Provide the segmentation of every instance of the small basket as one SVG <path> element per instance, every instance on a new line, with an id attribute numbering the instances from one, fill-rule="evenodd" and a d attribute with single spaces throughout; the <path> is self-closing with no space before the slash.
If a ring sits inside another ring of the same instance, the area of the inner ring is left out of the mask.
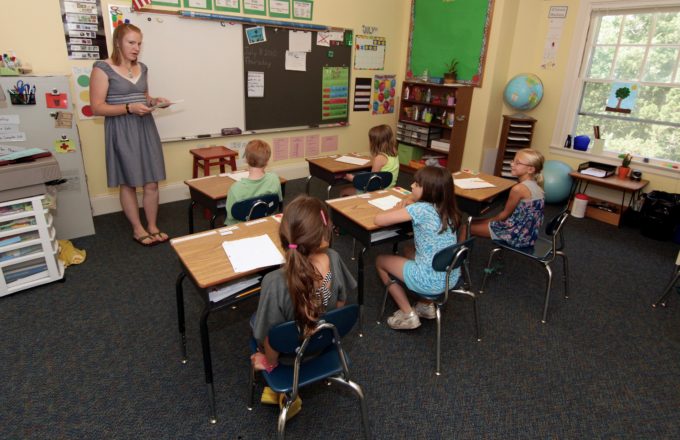
<path id="1" fill-rule="evenodd" d="M 9 92 L 10 100 L 12 105 L 35 105 L 36 103 L 35 97 L 35 93 L 31 93 L 27 94 L 17 93 L 10 90 Z"/>
<path id="2" fill-rule="evenodd" d="M 580 164 L 578 168 L 578 173 L 588 168 L 596 168 L 602 170 L 606 173 L 604 177 L 608 177 L 614 174 L 616 170 L 616 166 L 592 161 L 588 161 Z"/>

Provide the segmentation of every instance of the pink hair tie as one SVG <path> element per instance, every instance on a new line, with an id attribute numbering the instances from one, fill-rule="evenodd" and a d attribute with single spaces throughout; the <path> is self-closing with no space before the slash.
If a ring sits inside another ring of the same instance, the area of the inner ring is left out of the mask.
<path id="1" fill-rule="evenodd" d="M 327 220 L 325 214 L 323 210 L 320 210 L 320 213 L 324 226 L 328 226 Z"/>
<path id="2" fill-rule="evenodd" d="M 297 249 L 298 247 L 298 245 L 293 243 L 290 243 L 288 246 L 289 249 Z"/>

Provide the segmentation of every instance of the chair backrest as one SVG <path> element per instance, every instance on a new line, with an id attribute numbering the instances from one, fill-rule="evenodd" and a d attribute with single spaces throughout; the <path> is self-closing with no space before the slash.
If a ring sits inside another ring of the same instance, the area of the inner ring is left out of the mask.
<path id="1" fill-rule="evenodd" d="M 547 236 L 551 237 L 553 244 L 553 250 L 560 250 L 564 247 L 564 242 L 562 232 L 562 228 L 564 224 L 569 216 L 569 212 L 568 208 L 564 208 L 562 211 L 552 218 L 550 222 L 546 225 L 545 232 Z"/>
<path id="2" fill-rule="evenodd" d="M 279 208 L 279 199 L 277 194 L 266 194 L 239 201 L 233 204 L 231 210 L 231 214 L 234 219 L 241 221 L 248 221 L 274 214 Z"/>
<path id="3" fill-rule="evenodd" d="M 362 172 L 354 175 L 353 184 L 355 188 L 366 192 L 379 190 L 387 188 L 392 182 L 393 175 L 389 172 Z"/>
<path id="4" fill-rule="evenodd" d="M 474 237 L 473 237 L 464 241 L 445 248 L 437 252 L 434 256 L 432 262 L 432 266 L 435 271 L 443 272 L 448 270 L 449 268 L 454 269 L 460 267 L 465 261 L 471 251 L 474 241 Z"/>
<path id="5" fill-rule="evenodd" d="M 308 350 L 314 352 L 320 351 L 331 345 L 339 343 L 339 338 L 343 337 L 351 330 L 358 320 L 359 308 L 357 304 L 351 304 L 333 310 L 322 316 L 315 331 L 303 341 L 296 321 L 291 321 L 272 327 L 268 334 L 268 341 L 271 347 L 280 353 L 301 355 Z"/>

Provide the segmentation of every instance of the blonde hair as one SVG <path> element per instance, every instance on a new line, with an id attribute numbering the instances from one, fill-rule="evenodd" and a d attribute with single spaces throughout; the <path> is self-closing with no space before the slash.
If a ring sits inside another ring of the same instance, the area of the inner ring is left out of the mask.
<path id="1" fill-rule="evenodd" d="M 256 168 L 265 168 L 271 156 L 271 148 L 267 142 L 258 139 L 250 141 L 246 146 L 244 156 L 249 166 Z"/>
<path id="2" fill-rule="evenodd" d="M 111 56 L 111 60 L 115 65 L 119 66 L 122 62 L 122 55 L 120 47 L 122 43 L 124 38 L 127 34 L 131 32 L 135 32 L 142 36 L 142 31 L 136 26 L 131 24 L 123 23 L 118 25 L 115 29 L 113 33 L 113 44 L 114 48 Z M 136 60 L 131 64 L 135 65 L 137 62 Z"/>
<path id="3" fill-rule="evenodd" d="M 532 176 L 535 181 L 542 187 L 543 185 L 543 178 L 542 171 L 545 159 L 543 155 L 536 150 L 529 148 L 519 150 L 516 154 L 524 159 L 523 163 L 534 168 L 534 172 Z"/>
<path id="4" fill-rule="evenodd" d="M 374 126 L 369 131 L 370 154 L 375 157 L 380 154 L 383 154 L 389 157 L 393 157 L 398 155 L 397 148 L 397 142 L 393 132 L 390 126 L 384 124 L 382 125 Z"/>

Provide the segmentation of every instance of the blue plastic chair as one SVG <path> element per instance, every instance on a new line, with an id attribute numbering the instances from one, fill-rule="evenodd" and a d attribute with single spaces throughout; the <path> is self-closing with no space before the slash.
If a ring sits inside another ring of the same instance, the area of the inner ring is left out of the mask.
<path id="1" fill-rule="evenodd" d="M 347 386 L 359 397 L 365 438 L 370 438 L 369 424 L 363 391 L 359 385 L 350 380 L 348 366 L 349 360 L 341 345 L 341 340 L 353 327 L 357 322 L 359 311 L 358 305 L 352 304 L 328 312 L 320 319 L 316 328 L 312 334 L 303 340 L 295 320 L 280 324 L 270 329 L 268 339 L 270 346 L 283 355 L 295 356 L 294 365 L 279 364 L 270 374 L 263 370 L 262 374 L 268 386 L 274 391 L 285 395 L 285 403 L 278 418 L 277 430 L 279 438 L 284 438 L 287 413 L 291 405 L 298 397 L 299 388 L 324 380 L 329 380 Z M 255 371 L 251 366 L 249 389 L 250 393 L 248 409 L 253 408 L 255 385 L 254 381 Z M 257 349 L 257 341 L 251 339 L 251 352 L 255 353 Z M 313 357 L 305 359 L 305 353 L 315 353 Z"/>
<path id="2" fill-rule="evenodd" d="M 387 188 L 392 182 L 393 177 L 392 173 L 386 172 L 360 172 L 355 174 L 352 182 L 354 187 L 359 190 L 366 192 L 374 191 Z"/>
<path id="3" fill-rule="evenodd" d="M 440 376 L 441 334 L 441 309 L 448 299 L 449 293 L 453 293 L 470 297 L 473 301 L 475 328 L 477 341 L 481 341 L 478 306 L 477 307 L 476 295 L 472 290 L 468 264 L 468 260 L 474 241 L 474 237 L 460 243 L 444 248 L 435 254 L 432 261 L 432 266 L 435 271 L 440 272 L 445 272 L 446 276 L 445 290 L 440 294 L 436 295 L 428 295 L 413 291 L 414 294 L 422 298 L 433 302 L 436 309 L 436 367 L 435 374 Z M 451 273 L 457 268 L 461 268 L 461 275 L 457 283 L 454 287 L 449 285 Z M 382 304 L 377 320 L 378 324 L 380 324 L 385 309 L 387 298 L 389 294 L 388 290 L 389 284 L 386 288 Z"/>
<path id="4" fill-rule="evenodd" d="M 495 256 L 504 250 L 527 257 L 532 260 L 542 264 L 547 273 L 547 284 L 545 293 L 544 308 L 543 314 L 541 322 L 546 323 L 550 292 L 552 283 L 552 270 L 551 265 L 558 255 L 562 258 L 564 271 L 563 275 L 564 289 L 564 297 L 568 299 L 568 263 L 566 254 L 562 250 L 564 247 L 564 241 L 562 233 L 562 229 L 569 215 L 569 211 L 566 207 L 550 221 L 546 226 L 545 231 L 547 238 L 539 237 L 533 247 L 515 248 L 504 242 L 499 240 L 493 240 L 495 248 L 491 251 L 479 294 L 483 294 L 489 274 L 493 272 L 491 268 Z"/>
<path id="5" fill-rule="evenodd" d="M 241 221 L 248 221 L 268 216 L 277 212 L 279 208 L 279 199 L 277 194 L 266 194 L 235 202 L 231 209 L 231 214 L 234 219 Z"/>

